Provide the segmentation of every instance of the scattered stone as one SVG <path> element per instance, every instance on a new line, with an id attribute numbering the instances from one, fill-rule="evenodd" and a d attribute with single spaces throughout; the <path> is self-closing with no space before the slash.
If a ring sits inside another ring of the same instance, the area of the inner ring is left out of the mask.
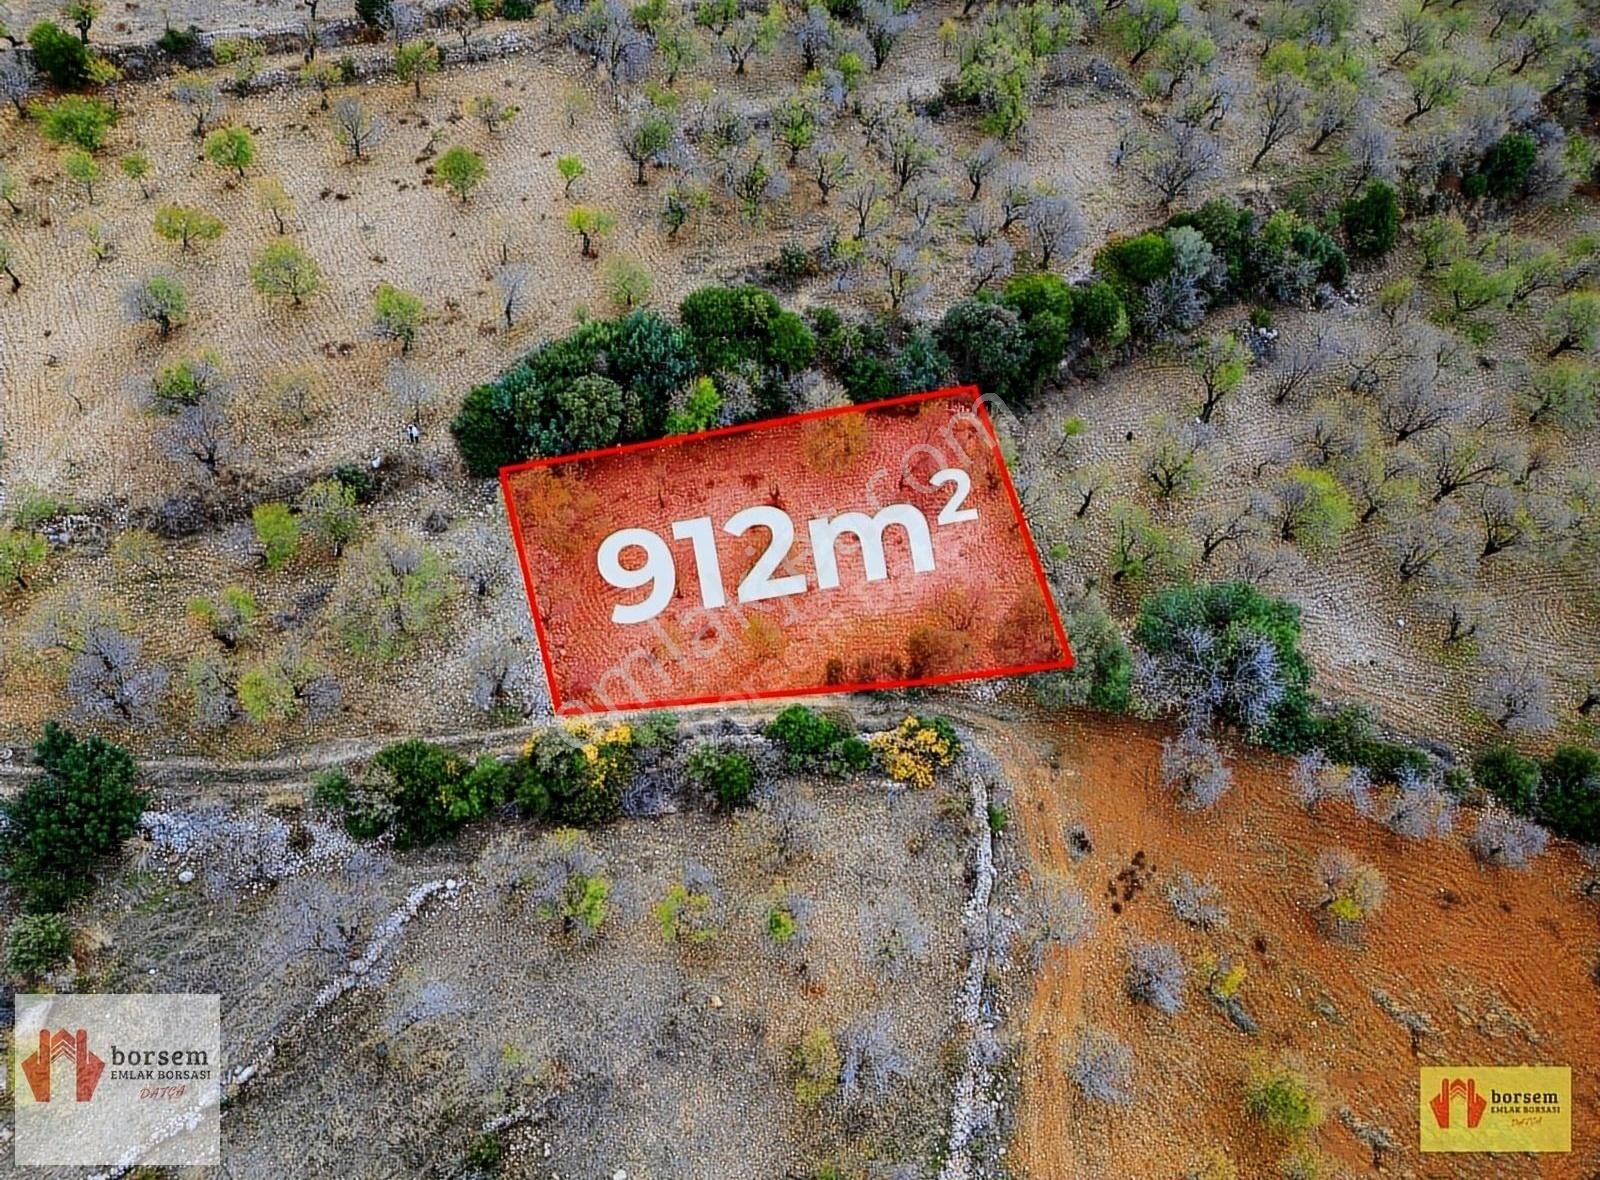
<path id="1" fill-rule="evenodd" d="M 180 884 L 189 884 L 193 882 L 195 878 L 194 872 L 190 870 L 183 870 L 178 874 L 177 879 Z"/>

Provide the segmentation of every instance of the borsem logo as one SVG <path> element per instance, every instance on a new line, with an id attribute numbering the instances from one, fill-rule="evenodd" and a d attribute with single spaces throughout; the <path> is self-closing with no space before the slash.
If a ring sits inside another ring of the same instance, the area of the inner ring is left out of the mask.
<path id="1" fill-rule="evenodd" d="M 1420 1150 L 1427 1152 L 1565 1152 L 1571 1150 L 1571 1070 L 1566 1067 L 1468 1067 L 1423 1067 L 1420 1080 Z"/>
<path id="2" fill-rule="evenodd" d="M 15 997 L 14 1054 L 14 1160 L 18 1166 L 135 1164 L 168 1165 L 213 1165 L 219 1163 L 220 1058 L 220 997 L 213 995 L 19 995 Z"/>
<path id="3" fill-rule="evenodd" d="M 74 1067 L 74 1098 L 78 1103 L 90 1100 L 105 1069 L 105 1062 L 89 1049 L 87 1030 L 80 1028 L 73 1033 L 60 1028 L 53 1034 L 46 1029 L 39 1030 L 37 1050 L 22 1061 L 21 1068 L 36 1102 L 46 1103 L 51 1100 L 51 1072 L 53 1062 L 59 1058 L 66 1058 Z"/>
<path id="4" fill-rule="evenodd" d="M 930 684 L 1071 667 L 1070 649 L 984 402 L 974 387 L 964 387 L 507 467 L 501 481 L 556 711 L 571 714 Z"/>

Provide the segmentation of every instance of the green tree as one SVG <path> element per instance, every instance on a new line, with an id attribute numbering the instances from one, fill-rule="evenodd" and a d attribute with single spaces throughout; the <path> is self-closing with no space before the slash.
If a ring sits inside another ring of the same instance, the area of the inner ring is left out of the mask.
<path id="1" fill-rule="evenodd" d="M 360 516 L 354 492 L 345 483 L 332 479 L 314 482 L 305 489 L 298 502 L 299 512 L 307 532 L 329 547 L 335 557 L 341 556 L 345 548 L 360 532 Z"/>
<path id="2" fill-rule="evenodd" d="M 959 381 L 977 385 L 982 393 L 1015 404 L 1025 403 L 1035 392 L 1031 376 L 1032 344 L 1017 312 L 1000 304 L 968 297 L 951 306 L 936 329 L 935 336 L 940 348 L 950 357 Z"/>
<path id="3" fill-rule="evenodd" d="M 582 255 L 589 258 L 597 258 L 599 245 L 615 228 L 615 217 L 609 212 L 584 205 L 577 205 L 568 211 L 566 222 L 569 228 L 579 235 Z"/>
<path id="4" fill-rule="evenodd" d="M 333 609 L 335 623 L 348 645 L 359 654 L 390 658 L 434 625 L 454 586 L 439 553 L 401 534 L 384 531 L 351 551 L 342 560 Z"/>
<path id="5" fill-rule="evenodd" d="M 1308 549 L 1324 551 L 1334 548 L 1355 522 L 1355 512 L 1348 493 L 1332 474 L 1323 469 L 1294 465 L 1289 468 L 1284 481 L 1277 490 L 1279 527 L 1281 539 L 1293 541 Z"/>
<path id="6" fill-rule="evenodd" d="M 215 349 L 205 349 L 192 355 L 181 358 L 158 369 L 151 381 L 152 395 L 158 408 L 172 412 L 197 404 L 208 396 L 226 387 L 226 369 L 221 355 Z"/>
<path id="7" fill-rule="evenodd" d="M 625 154 L 636 166 L 636 184 L 642 186 L 647 184 L 645 170 L 647 165 L 660 159 L 662 155 L 672 144 L 675 132 L 672 122 L 663 111 L 652 108 L 631 119 L 623 131 L 622 142 Z"/>
<path id="8" fill-rule="evenodd" d="M 383 338 L 399 341 L 402 355 L 409 352 L 424 317 L 424 304 L 420 298 L 385 282 L 379 284 L 374 296 L 374 333 Z"/>
<path id="9" fill-rule="evenodd" d="M 45 561 L 48 551 L 48 544 L 43 536 L 30 530 L 0 527 L 0 585 L 12 584 L 23 590 L 29 589 L 29 579 Z"/>
<path id="10" fill-rule="evenodd" d="M 181 282 L 172 275 L 154 274 L 133 284 L 128 290 L 127 303 L 129 314 L 135 319 L 152 321 L 157 325 L 161 338 L 167 338 L 175 327 L 186 321 L 188 310 L 187 292 Z"/>
<path id="11" fill-rule="evenodd" d="M 116 120 L 116 113 L 110 106 L 98 99 L 72 95 L 65 95 L 37 111 L 40 129 L 45 138 L 59 145 L 74 145 L 88 152 L 97 152 L 104 144 L 107 133 Z"/>
<path id="12" fill-rule="evenodd" d="M 1209 423 L 1221 402 L 1239 388 L 1247 371 L 1250 359 L 1250 352 L 1232 333 L 1211 335 L 1193 350 L 1190 357 L 1191 367 L 1200 380 L 1202 387 L 1202 399 L 1197 416 L 1202 423 Z"/>
<path id="13" fill-rule="evenodd" d="M 581 158 L 575 155 L 563 155 L 557 159 L 556 164 L 557 172 L 563 182 L 563 196 L 570 199 L 574 184 L 585 175 L 587 170 L 585 165 Z"/>
<path id="14" fill-rule="evenodd" d="M 27 40 L 35 64 L 56 88 L 68 90 L 83 86 L 89 79 L 90 53 L 85 43 L 52 21 L 44 20 L 32 25 Z"/>
<path id="15" fill-rule="evenodd" d="M 261 548 L 264 567 L 268 570 L 278 570 L 292 558 L 298 546 L 301 525 L 287 505 L 277 502 L 258 504 L 252 511 L 252 521 L 257 541 Z"/>
<path id="16" fill-rule="evenodd" d="M 653 287 L 653 280 L 648 270 L 635 260 L 614 256 L 603 266 L 602 283 L 614 307 L 626 314 L 648 301 Z"/>
<path id="17" fill-rule="evenodd" d="M 486 167 L 481 156 L 470 149 L 457 144 L 442 154 L 434 166 L 434 175 L 452 190 L 465 205 L 472 191 L 479 185 L 486 175 Z"/>
<path id="18" fill-rule="evenodd" d="M 1600 345 L 1600 291 L 1575 291 L 1561 296 L 1552 302 L 1544 317 L 1544 326 L 1550 345 L 1546 355 L 1552 359 L 1570 351 L 1594 352 Z"/>
<path id="19" fill-rule="evenodd" d="M 190 251 L 196 243 L 209 243 L 218 240 L 224 232 L 225 226 L 220 219 L 196 207 L 168 204 L 157 208 L 154 219 L 154 228 L 157 235 L 168 241 L 177 242 L 183 251 Z"/>
<path id="20" fill-rule="evenodd" d="M 1274 1065 L 1258 1065 L 1252 1069 L 1247 1079 L 1245 1092 L 1247 1113 L 1276 1135 L 1288 1139 L 1298 1139 L 1312 1133 L 1323 1121 L 1325 1111 L 1305 1075 L 1282 1063 Z"/>
<path id="21" fill-rule="evenodd" d="M 142 196 L 147 200 L 151 194 L 147 181 L 152 172 L 152 166 L 148 157 L 143 152 L 130 152 L 119 159 L 119 167 L 122 173 L 139 185 Z"/>
<path id="22" fill-rule="evenodd" d="M 8 823 L 0 832 L 0 859 L 5 875 L 29 911 L 57 911 L 88 890 L 97 861 L 115 852 L 134 831 L 148 799 L 138 785 L 139 770 L 129 751 L 98 737 L 79 738 L 70 731 L 48 722 L 33 754 L 41 773 L 3 804 Z"/>
<path id="23" fill-rule="evenodd" d="M 90 205 L 94 203 L 94 185 L 100 177 L 100 169 L 91 155 L 82 149 L 73 149 L 63 156 L 63 172 L 84 189 L 86 199 Z"/>
<path id="24" fill-rule="evenodd" d="M 256 161 L 257 147 L 254 137 L 248 128 L 241 126 L 229 126 L 214 130 L 205 138 L 203 151 L 207 159 L 219 167 L 235 171 L 239 178 L 243 180 L 246 170 Z"/>
<path id="25" fill-rule="evenodd" d="M 438 48 L 434 43 L 418 38 L 396 46 L 394 52 L 394 68 L 398 79 L 413 84 L 415 96 L 421 99 L 423 91 L 423 80 L 428 74 L 437 72 L 440 67 L 440 56 Z"/>
<path id="26" fill-rule="evenodd" d="M 250 270 L 252 282 L 258 292 L 268 296 L 289 296 L 293 306 L 300 306 L 303 300 L 320 289 L 322 280 L 319 266 L 311 256 L 291 241 L 277 240 L 268 244 L 257 257 Z"/>
<path id="27" fill-rule="evenodd" d="M 679 434 L 696 433 L 711 428 L 719 421 L 723 400 L 713 380 L 709 377 L 702 376 L 696 379 L 689 392 L 682 409 L 672 411 L 667 415 L 665 430 L 667 434 Z"/>

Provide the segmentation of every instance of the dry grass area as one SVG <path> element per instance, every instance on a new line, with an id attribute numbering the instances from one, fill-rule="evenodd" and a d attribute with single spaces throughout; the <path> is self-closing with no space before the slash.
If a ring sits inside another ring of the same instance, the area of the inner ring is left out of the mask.
<path id="1" fill-rule="evenodd" d="M 1157 785 L 1161 731 L 1085 717 L 1009 725 L 992 740 L 1015 790 L 1013 807 L 1033 870 L 1064 874 L 1079 886 L 1095 912 L 1095 930 L 1079 948 L 1052 953 L 1037 980 L 1022 1032 L 1022 1087 L 1015 1155 L 1027 1180 L 1179 1175 L 1217 1147 L 1228 1151 L 1245 1177 L 1270 1175 L 1282 1150 L 1244 1114 L 1244 1081 L 1252 1059 L 1292 1056 L 1321 1089 L 1328 1117 L 1315 1143 L 1339 1174 L 1367 1175 L 1371 1155 L 1333 1115 L 1341 1107 L 1390 1132 L 1395 1144 L 1383 1174 L 1437 1177 L 1589 1177 L 1600 1162 L 1593 1028 L 1596 909 L 1576 893 L 1582 870 L 1570 847 L 1557 848 L 1526 872 L 1480 866 L 1458 840 L 1413 845 L 1343 808 L 1308 815 L 1289 792 L 1287 765 L 1265 758 L 1239 758 L 1234 789 L 1208 814 L 1181 812 Z M 1418 1156 L 1416 1148 L 1417 1065 L 1474 1063 L 1570 1063 L 1577 1098 L 1571 1156 Z M 1329 941 L 1316 923 L 1315 857 L 1330 847 L 1345 847 L 1383 872 L 1388 898 L 1357 944 Z M 1063 1056 L 1076 1031 L 1087 1024 L 1110 1029 L 1135 1052 L 1133 1105 L 1110 1110 L 1087 1103 L 1063 1074 Z M 1171 1017 L 1131 1003 L 1122 989 L 1129 946 L 1141 938 L 1173 942 L 1188 962 L 1190 985 L 1183 1010 Z M 1183 872 L 1216 882 L 1227 925 L 1204 933 L 1175 919 L 1163 892 Z M 1231 956 L 1247 968 L 1240 997 L 1261 1031 L 1247 1036 L 1205 995 L 1201 960 Z M 1373 998 L 1380 989 L 1401 1008 L 1426 1014 L 1434 1029 L 1413 1057 L 1408 1034 Z M 1086 831 L 1094 849 L 1086 856 L 1069 851 L 1068 835 L 1075 826 Z"/>
<path id="2" fill-rule="evenodd" d="M 829 1159 L 851 1167 L 930 1159 L 943 1135 L 956 1029 L 953 995 L 967 960 L 956 917 L 967 894 L 965 828 L 936 815 L 937 791 L 886 794 L 879 784 L 798 781 L 779 775 L 762 791 L 763 809 L 719 816 L 694 808 L 652 819 L 624 821 L 591 835 L 612 887 L 605 924 L 593 939 L 578 939 L 539 917 L 536 902 L 501 891 L 498 857 L 533 857 L 542 833 L 516 824 L 490 824 L 457 842 L 414 854 L 351 848 L 287 796 L 268 811 L 234 810 L 236 849 L 274 813 L 313 832 L 308 861 L 285 878 L 240 890 L 232 876 L 249 866 L 218 846 L 185 854 L 159 846 L 149 869 L 115 883 L 99 926 L 98 976 L 109 990 L 219 991 L 224 995 L 225 1059 L 233 1069 L 277 1043 L 278 1056 L 226 1111 L 227 1165 L 241 1175 L 285 1177 L 452 1174 L 482 1123 L 520 1110 L 529 1114 L 508 1132 L 505 1176 L 610 1176 L 620 1168 L 641 1180 L 809 1175 Z M 818 1110 L 795 1100 L 793 1051 L 804 1032 L 827 1028 L 843 1050 L 850 1030 L 881 1014 L 903 1066 L 881 1094 L 867 1081 L 849 1104 L 830 1096 Z M 459 881 L 455 894 L 424 909 L 360 983 L 298 1034 L 286 1035 L 316 994 L 419 882 Z M 653 909 L 689 863 L 709 869 L 720 893 L 716 938 L 697 946 L 666 942 Z M 800 799 L 808 852 L 784 865 L 773 861 L 765 809 L 777 798 Z M 888 967 L 868 963 L 886 907 L 908 914 L 927 941 Z M 801 940 L 780 953 L 764 935 L 765 907 L 778 889 L 805 900 Z M 190 886 L 175 880 L 181 865 L 199 873 Z"/>

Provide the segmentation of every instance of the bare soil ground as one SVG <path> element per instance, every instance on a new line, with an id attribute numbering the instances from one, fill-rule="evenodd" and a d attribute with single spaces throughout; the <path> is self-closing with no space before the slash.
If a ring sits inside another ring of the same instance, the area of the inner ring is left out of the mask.
<path id="1" fill-rule="evenodd" d="M 1023 842 L 1034 865 L 1074 879 L 1097 912 L 1096 930 L 1080 948 L 1052 954 L 1037 980 L 1024 1031 L 1022 1094 L 1014 1156 L 1028 1180 L 1179 1175 L 1213 1148 L 1225 1148 L 1245 1176 L 1269 1175 L 1281 1151 L 1243 1113 L 1243 1083 L 1252 1058 L 1292 1054 L 1323 1089 L 1329 1117 L 1315 1140 L 1327 1159 L 1349 1174 L 1368 1174 L 1370 1155 L 1332 1115 L 1341 1106 L 1391 1131 L 1396 1143 L 1385 1173 L 1430 1177 L 1589 1177 L 1600 1163 L 1600 1073 L 1593 1056 L 1594 962 L 1600 942 L 1600 912 L 1575 892 L 1582 871 L 1570 846 L 1560 846 L 1525 872 L 1481 866 L 1457 840 L 1415 846 L 1343 808 L 1308 815 L 1289 792 L 1285 763 L 1243 753 L 1235 762 L 1236 786 L 1210 814 L 1181 812 L 1158 786 L 1160 730 L 1083 716 L 1009 725 L 991 739 L 1012 783 Z M 1416 1149 L 1417 1066 L 1461 1064 L 1571 1064 L 1577 1098 L 1571 1156 L 1420 1156 Z M 1386 903 L 1357 946 L 1327 941 L 1315 922 L 1317 853 L 1342 846 L 1380 869 L 1389 884 Z M 1133 1106 L 1109 1112 L 1086 1103 L 1063 1074 L 1064 1047 L 1084 1024 L 1109 1028 L 1135 1050 Z M 1174 942 L 1190 965 L 1191 992 L 1174 1018 L 1131 1004 L 1122 988 L 1128 945 L 1139 937 Z M 1205 996 L 1194 965 L 1206 955 L 1234 955 L 1249 971 L 1240 995 L 1262 1031 L 1247 1037 Z M 1182 871 L 1215 881 L 1229 915 L 1225 928 L 1203 934 L 1176 921 L 1163 890 Z M 1404 1008 L 1428 1014 L 1436 1031 L 1413 1057 L 1407 1033 L 1374 1000 L 1379 989 Z M 1094 851 L 1085 858 L 1070 854 L 1066 836 L 1075 825 L 1087 830 Z M 1137 861 L 1142 867 L 1132 901 L 1119 874 Z"/>

